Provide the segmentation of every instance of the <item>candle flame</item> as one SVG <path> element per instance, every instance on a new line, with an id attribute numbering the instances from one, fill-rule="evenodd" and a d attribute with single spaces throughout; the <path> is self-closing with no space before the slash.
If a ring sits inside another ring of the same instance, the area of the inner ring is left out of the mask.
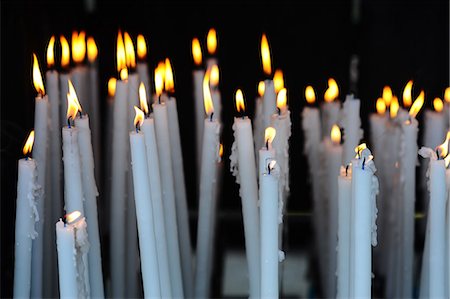
<path id="1" fill-rule="evenodd" d="M 116 88 L 117 80 L 116 78 L 112 77 L 108 80 L 108 96 L 110 97 L 114 97 Z"/>
<path id="2" fill-rule="evenodd" d="M 421 109 L 424 103 L 424 99 L 425 95 L 423 90 L 422 90 L 419 95 L 414 102 L 411 107 L 409 112 L 410 116 L 414 117 L 415 118 Z"/>
<path id="3" fill-rule="evenodd" d="M 72 58 L 74 62 L 78 64 L 83 62 L 85 58 L 86 54 L 86 42 L 85 37 L 86 33 L 82 30 L 79 34 L 75 31 L 74 31 L 72 33 Z"/>
<path id="4" fill-rule="evenodd" d="M 128 68 L 135 68 L 136 66 L 135 52 L 133 42 L 128 32 L 124 32 L 125 53 L 126 55 L 126 64 Z"/>
<path id="5" fill-rule="evenodd" d="M 398 99 L 396 96 L 393 96 L 390 105 L 390 116 L 391 118 L 395 118 L 397 116 L 399 108 L 399 104 Z"/>
<path id="6" fill-rule="evenodd" d="M 54 67 L 55 63 L 54 56 L 54 49 L 55 37 L 53 34 L 52 37 L 50 39 L 47 49 L 47 64 L 48 68 L 50 68 Z"/>
<path id="7" fill-rule="evenodd" d="M 147 55 L 147 47 L 145 39 L 143 35 L 141 34 L 139 34 L 137 38 L 137 54 L 139 59 L 141 60 L 145 60 Z"/>
<path id="8" fill-rule="evenodd" d="M 382 96 L 383 100 L 385 101 L 386 107 L 390 107 L 392 100 L 393 95 L 392 92 L 391 88 L 389 86 L 385 86 L 383 89 Z"/>
<path id="9" fill-rule="evenodd" d="M 174 88 L 174 83 L 173 72 L 170 60 L 168 59 L 170 58 L 166 58 L 165 61 L 165 74 L 164 79 L 165 85 L 165 89 L 167 92 L 174 93 L 175 89 Z"/>
<path id="10" fill-rule="evenodd" d="M 202 63 L 202 53 L 200 43 L 198 39 L 199 38 L 193 38 L 192 43 L 192 53 L 195 65 L 200 66 Z"/>
<path id="11" fill-rule="evenodd" d="M 29 153 L 31 153 L 34 142 L 35 133 L 33 129 L 29 134 L 26 141 L 24 146 L 23 149 L 23 153 L 25 156 Z"/>
<path id="12" fill-rule="evenodd" d="M 163 62 L 159 62 L 155 70 L 155 74 L 154 78 L 155 82 L 155 92 L 157 96 L 160 96 L 162 93 L 164 88 L 165 82 L 164 84 L 165 70 L 165 63 Z"/>
<path id="13" fill-rule="evenodd" d="M 117 70 L 120 76 L 121 81 L 122 80 L 126 80 L 128 77 L 128 73 L 126 64 L 126 60 L 125 47 L 123 37 L 121 31 L 119 30 L 117 38 L 117 54 L 116 52 L 117 58 Z"/>
<path id="14" fill-rule="evenodd" d="M 324 98 L 325 102 L 333 102 L 339 95 L 339 89 L 336 80 L 333 78 L 329 78 L 328 81 L 328 87 L 326 91 L 325 90 Z"/>
<path id="15" fill-rule="evenodd" d="M 71 80 L 68 80 L 68 86 L 69 92 L 73 98 L 74 103 L 78 106 L 77 107 L 78 111 L 82 111 L 82 108 L 78 100 L 78 98 L 75 89 Z"/>
<path id="16" fill-rule="evenodd" d="M 143 123 L 145 118 L 144 113 L 143 111 L 136 106 L 134 106 L 135 112 L 134 125 L 136 128 L 140 128 L 141 127 Z"/>
<path id="17" fill-rule="evenodd" d="M 98 50 L 97 45 L 94 38 L 91 35 L 87 40 L 87 53 L 88 59 L 90 63 L 94 63 L 96 61 L 98 54 Z"/>
<path id="18" fill-rule="evenodd" d="M 40 96 L 44 96 L 45 95 L 45 91 L 42 78 L 41 72 L 39 66 L 39 65 L 36 54 L 34 52 L 33 55 L 33 83 L 36 90 Z"/>
<path id="19" fill-rule="evenodd" d="M 71 81 L 69 79 L 68 82 L 69 91 L 67 94 L 67 99 L 68 103 L 67 110 L 67 119 L 75 119 L 76 115 L 78 111 L 82 111 L 81 106 L 79 102 L 77 97 L 76 92 Z"/>
<path id="20" fill-rule="evenodd" d="M 268 169 L 271 171 L 275 168 L 276 164 L 276 160 L 271 160 L 268 165 Z"/>
<path id="21" fill-rule="evenodd" d="M 258 95 L 261 97 L 263 97 L 265 92 L 265 85 L 264 81 L 260 81 L 258 85 Z"/>
<path id="22" fill-rule="evenodd" d="M 261 53 L 263 69 L 264 73 L 268 76 L 270 76 L 272 72 L 271 59 L 270 49 L 267 37 L 265 33 L 262 35 L 261 44 Z"/>
<path id="23" fill-rule="evenodd" d="M 265 130 L 265 139 L 264 139 L 267 144 L 270 145 L 273 141 L 276 135 L 276 129 L 272 127 L 267 127 Z"/>
<path id="24" fill-rule="evenodd" d="M 411 107 L 412 103 L 412 94 L 413 80 L 409 80 L 406 85 L 403 92 L 403 104 L 405 108 L 407 108 Z"/>
<path id="25" fill-rule="evenodd" d="M 211 68 L 210 79 L 210 83 L 212 87 L 217 87 L 219 83 L 219 75 L 220 77 L 219 71 L 219 67 L 217 65 L 213 65 Z"/>
<path id="26" fill-rule="evenodd" d="M 284 82 L 283 73 L 281 69 L 277 69 L 274 74 L 274 79 L 273 77 L 274 84 L 274 88 L 276 93 L 277 93 L 282 89 L 284 88 Z"/>
<path id="27" fill-rule="evenodd" d="M 445 90 L 444 94 L 444 98 L 445 102 L 450 103 L 450 87 L 447 87 Z"/>
<path id="28" fill-rule="evenodd" d="M 81 212 L 77 211 L 75 211 L 65 215 L 66 220 L 68 224 L 70 224 L 76 222 L 81 216 Z"/>
<path id="29" fill-rule="evenodd" d="M 305 90 L 305 97 L 308 104 L 312 104 L 316 101 L 316 97 L 314 89 L 312 86 L 307 86 Z"/>
<path id="30" fill-rule="evenodd" d="M 376 109 L 378 114 L 381 115 L 385 114 L 386 110 L 386 105 L 383 99 L 381 97 L 377 99 L 376 104 Z"/>
<path id="31" fill-rule="evenodd" d="M 207 38 L 207 48 L 208 52 L 210 55 L 214 55 L 217 49 L 217 34 L 215 29 L 213 28 L 212 28 L 208 31 Z"/>
<path id="32" fill-rule="evenodd" d="M 340 144 L 341 140 L 341 132 L 339 127 L 335 124 L 332 126 L 331 133 L 331 139 L 334 145 L 335 144 Z"/>
<path id="33" fill-rule="evenodd" d="M 450 131 L 448 131 L 446 135 L 446 138 L 444 142 L 440 145 L 436 147 L 436 150 L 439 155 L 440 158 L 445 158 L 448 156 L 449 152 L 449 148 L 450 142 L 449 144 L 450 136 Z M 446 166 L 448 166 L 447 164 Z"/>
<path id="34" fill-rule="evenodd" d="M 244 99 L 243 93 L 241 89 L 238 89 L 235 94 L 235 101 L 237 110 L 239 113 L 243 112 L 241 113 L 245 112 L 245 108 Z"/>
<path id="35" fill-rule="evenodd" d="M 363 143 L 361 144 L 356 147 L 355 148 L 356 157 L 354 157 L 359 159 L 361 156 L 362 151 L 366 149 L 367 149 L 367 147 L 366 143 Z"/>
<path id="36" fill-rule="evenodd" d="M 139 88 L 139 92 L 140 108 L 146 113 L 144 114 L 148 114 L 148 108 L 146 92 L 145 86 L 143 82 L 141 82 Z"/>
<path id="37" fill-rule="evenodd" d="M 209 82 L 210 78 L 210 69 L 208 69 L 205 74 L 203 81 L 203 87 L 204 105 L 205 111 L 207 115 L 211 115 L 214 111 L 214 109 L 211 94 Z"/>
<path id="38" fill-rule="evenodd" d="M 433 101 L 433 106 L 435 111 L 438 112 L 442 112 L 443 108 L 444 108 L 444 104 L 442 100 L 438 97 L 436 97 Z"/>
<path id="39" fill-rule="evenodd" d="M 283 111 L 286 109 L 287 103 L 287 90 L 288 89 L 284 88 L 280 90 L 277 95 L 277 108 Z"/>
<path id="40" fill-rule="evenodd" d="M 220 143 L 219 148 L 219 157 L 221 157 L 222 159 L 224 150 L 223 148 L 223 144 L 221 143 Z"/>
<path id="41" fill-rule="evenodd" d="M 69 66 L 70 62 L 70 48 L 67 39 L 63 36 L 61 34 L 60 38 L 61 48 L 62 49 L 61 56 L 61 65 L 63 68 L 67 68 Z"/>

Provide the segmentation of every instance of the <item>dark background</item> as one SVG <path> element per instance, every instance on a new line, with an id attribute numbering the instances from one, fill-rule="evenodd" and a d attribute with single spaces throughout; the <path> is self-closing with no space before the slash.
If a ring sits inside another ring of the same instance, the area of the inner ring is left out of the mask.
<path id="1" fill-rule="evenodd" d="M 304 156 L 300 114 L 305 101 L 303 94 L 306 85 L 313 85 L 321 102 L 328 77 L 335 77 L 340 87 L 341 99 L 352 90 L 361 100 L 361 115 L 366 138 L 369 132 L 367 125 L 368 114 L 374 111 L 376 100 L 385 84 L 392 86 L 394 93 L 400 96 L 404 85 L 410 78 L 415 80 L 414 96 L 423 88 L 426 93 L 426 105 L 430 106 L 434 96 L 441 96 L 449 81 L 449 12 L 448 1 L 393 1 L 385 2 L 360 0 L 360 20 L 352 18 L 352 1 L 283 1 L 275 3 L 263 2 L 179 2 L 171 1 L 147 3 L 132 1 L 115 2 L 99 0 L 94 12 L 88 14 L 80 1 L 2 1 L 1 7 L 1 251 L 2 298 L 12 296 L 15 206 L 17 173 L 17 161 L 21 156 L 23 143 L 34 122 L 34 91 L 31 78 L 31 52 L 36 52 L 45 71 L 45 50 L 51 34 L 70 36 L 72 30 L 85 30 L 96 39 L 98 46 L 102 105 L 105 105 L 107 78 L 117 75 L 115 71 L 115 45 L 118 28 L 127 31 L 135 38 L 141 32 L 148 40 L 148 62 L 152 70 L 160 60 L 170 57 L 174 72 L 193 240 L 195 246 L 197 204 L 196 193 L 194 126 L 192 90 L 192 74 L 191 39 L 196 36 L 200 39 L 204 54 L 206 50 L 206 35 L 209 27 L 216 27 L 218 34 L 218 56 L 221 72 L 220 88 L 222 93 L 223 109 L 224 176 L 222 197 L 220 201 L 215 275 L 213 295 L 220 296 L 221 259 L 223 251 L 228 248 L 243 248 L 244 242 L 238 186 L 228 170 L 230 149 L 233 141 L 231 127 L 234 114 L 234 93 L 237 88 L 243 89 L 250 115 L 252 116 L 257 83 L 263 78 L 259 52 L 259 44 L 262 32 L 267 32 L 272 52 L 273 67 L 283 69 L 292 119 L 292 134 L 290 142 L 291 192 L 286 219 L 286 235 L 285 250 L 312 247 L 312 232 L 308 214 L 311 208 L 309 192 L 307 167 Z M 350 57 L 356 53 L 360 59 L 358 84 L 350 88 L 349 73 Z M 102 235 L 102 242 L 106 245 L 108 236 Z M 108 262 L 104 252 L 103 262 Z"/>

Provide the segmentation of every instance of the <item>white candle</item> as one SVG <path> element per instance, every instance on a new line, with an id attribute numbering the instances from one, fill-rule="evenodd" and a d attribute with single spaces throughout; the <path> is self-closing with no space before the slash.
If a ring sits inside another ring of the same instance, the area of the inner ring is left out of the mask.
<path id="1" fill-rule="evenodd" d="M 211 66 L 210 84 L 211 86 L 211 96 L 213 103 L 215 116 L 219 122 L 221 122 L 222 116 L 222 112 L 221 94 L 219 88 L 219 69 L 216 63 Z"/>
<path id="2" fill-rule="evenodd" d="M 78 141 L 80 150 L 82 182 L 84 203 L 86 219 L 89 225 L 89 233 L 88 237 L 90 245 L 88 257 L 89 263 L 89 271 L 91 294 L 92 298 L 103 298 L 104 296 L 103 278 L 101 258 L 101 251 L 99 231 L 98 221 L 97 202 L 98 192 L 94 172 L 94 162 L 93 147 L 91 141 L 91 132 L 89 124 L 89 118 L 87 114 L 75 119 L 75 124 L 79 131 Z"/>
<path id="3" fill-rule="evenodd" d="M 272 117 L 273 114 L 276 113 L 277 109 L 276 100 L 277 95 L 276 95 L 274 87 L 274 83 L 272 79 L 267 79 L 263 82 L 265 82 L 265 90 L 262 101 L 262 124 L 263 128 L 265 128 L 271 125 Z M 261 144 L 260 147 L 262 146 Z"/>
<path id="4" fill-rule="evenodd" d="M 241 117 L 235 117 L 233 127 L 235 139 L 232 148 L 230 167 L 233 174 L 236 178 L 236 182 L 240 185 L 240 193 L 242 205 L 245 239 L 246 252 L 249 274 L 250 298 L 260 298 L 260 236 L 258 204 L 258 192 L 256 170 L 253 141 L 252 127 L 250 119 L 245 116 Z M 242 93 L 236 92 L 236 99 L 238 112 L 243 112 L 244 108 Z"/>
<path id="5" fill-rule="evenodd" d="M 443 111 L 443 103 L 441 99 L 437 98 L 433 100 L 434 107 L 434 111 L 427 109 L 425 112 L 424 126 L 423 141 L 423 146 L 434 148 L 440 144 L 445 137 L 446 130 L 448 126 L 445 121 L 445 117 Z"/>
<path id="6" fill-rule="evenodd" d="M 205 74 L 205 71 L 202 67 L 202 52 L 198 38 L 194 38 L 192 41 L 192 53 L 194 61 L 196 68 L 193 72 L 193 89 L 195 125 L 196 147 L 196 157 L 198 173 L 200 171 L 201 159 L 202 140 L 203 134 L 203 126 L 205 115 L 203 103 L 203 78 Z"/>
<path id="7" fill-rule="evenodd" d="M 79 100 L 82 107 L 87 107 L 88 111 L 92 111 L 91 107 L 92 101 L 91 103 L 90 98 L 89 73 L 89 68 L 85 65 L 77 65 L 71 69 L 70 73 L 70 77 L 77 92 L 79 96 Z"/>
<path id="8" fill-rule="evenodd" d="M 352 95 L 347 95 L 342 107 L 340 119 L 340 123 L 344 133 L 343 136 L 343 151 L 342 164 L 346 165 L 351 162 L 351 161 L 354 156 L 354 148 L 359 144 L 361 139 L 363 136 L 363 130 L 361 129 L 360 108 L 360 100 L 356 98 Z"/>
<path id="9" fill-rule="evenodd" d="M 279 258 L 278 235 L 278 231 L 281 215 L 279 215 L 278 187 L 279 169 L 275 169 L 275 160 L 266 161 L 263 167 L 267 170 L 260 178 L 260 187 L 259 191 L 260 203 L 261 237 L 260 241 L 261 255 L 261 298 L 279 298 L 279 285 L 278 268 Z"/>
<path id="10" fill-rule="evenodd" d="M 329 86 L 324 95 L 325 102 L 322 103 L 320 107 L 321 112 L 322 126 L 322 137 L 328 136 L 329 132 L 330 132 L 333 125 L 337 123 L 339 119 L 340 103 L 337 98 L 339 94 L 338 86 L 336 82 L 332 77 L 328 81 L 328 86 Z"/>
<path id="11" fill-rule="evenodd" d="M 261 146 L 264 146 L 264 131 L 265 129 L 262 124 L 262 98 L 264 94 L 265 90 L 265 85 L 264 81 L 260 81 L 258 85 L 258 96 L 255 100 L 255 109 L 253 122 L 254 124 L 255 152 L 261 148 Z"/>
<path id="12" fill-rule="evenodd" d="M 147 298 L 157 298 L 161 296 L 158 261 L 157 256 L 156 242 L 154 225 L 153 212 L 149 180 L 149 175 L 147 165 L 147 159 L 144 134 L 137 130 L 129 132 L 131 149 L 131 161 L 132 167 L 136 210 L 139 238 L 139 248 L 141 253 L 140 257 L 141 261 L 142 277 L 144 288 L 144 296 Z M 144 121 L 144 113 L 140 110 L 136 112 L 136 118 L 135 122 L 137 127 Z"/>
<path id="13" fill-rule="evenodd" d="M 40 219 L 37 210 L 37 203 L 39 188 L 37 184 L 37 179 L 36 160 L 29 158 L 19 159 L 18 166 L 17 196 L 16 211 L 15 238 L 14 269 L 14 287 L 13 292 L 15 298 L 29 298 L 31 293 L 32 265 L 32 243 L 37 235 L 35 228 L 35 223 Z M 32 131 L 23 150 L 25 154 L 31 151 L 31 147 L 33 143 L 34 131 Z"/>
<path id="14" fill-rule="evenodd" d="M 272 159 L 275 159 L 275 153 L 276 155 L 275 149 L 273 149 L 272 143 L 276 135 L 276 129 L 272 127 L 268 127 L 265 131 L 265 135 L 264 138 L 265 142 L 265 146 L 260 149 L 259 150 L 259 163 L 258 179 L 260 180 L 262 175 L 267 172 L 267 162 Z"/>
<path id="15" fill-rule="evenodd" d="M 61 52 L 61 66 L 63 70 L 59 73 L 59 77 L 60 99 L 60 117 L 61 125 L 63 126 L 67 124 L 67 119 L 66 115 L 67 111 L 67 100 L 66 96 L 69 91 L 68 86 L 68 81 L 70 78 L 70 74 L 68 69 L 70 64 L 70 48 L 67 39 L 62 35 L 60 36 Z"/>
<path id="16" fill-rule="evenodd" d="M 446 225 L 445 233 L 446 243 L 445 242 L 446 249 L 445 247 L 446 258 L 445 262 L 446 272 L 445 281 L 450 281 L 450 198 L 450 169 L 447 168 L 446 172 L 447 194 L 446 214 L 445 227 Z M 447 297 L 449 297 L 450 295 L 450 284 L 447 284 L 446 293 Z"/>

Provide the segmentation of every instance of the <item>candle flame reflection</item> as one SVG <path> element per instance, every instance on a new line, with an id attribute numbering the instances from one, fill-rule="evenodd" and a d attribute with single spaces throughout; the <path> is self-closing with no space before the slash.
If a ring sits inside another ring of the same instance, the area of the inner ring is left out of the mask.
<path id="1" fill-rule="evenodd" d="M 217 34 L 215 29 L 213 28 L 212 28 L 208 31 L 207 38 L 207 48 L 208 52 L 210 55 L 214 55 L 217 49 Z"/>
<path id="2" fill-rule="evenodd" d="M 108 80 L 108 86 L 107 84 L 108 90 L 108 96 L 110 97 L 114 97 L 116 88 L 117 80 L 116 78 L 112 77 Z"/>
<path id="3" fill-rule="evenodd" d="M 94 63 L 97 58 L 98 54 L 98 49 L 95 41 L 93 37 L 89 36 L 87 40 L 87 53 L 88 59 L 90 63 Z"/>
<path id="4" fill-rule="evenodd" d="M 139 59 L 141 60 L 145 60 L 147 55 L 147 47 L 145 39 L 143 35 L 141 34 L 140 33 L 137 37 L 137 54 Z"/>
<path id="5" fill-rule="evenodd" d="M 241 89 L 238 89 L 235 94 L 235 98 L 236 108 L 239 113 L 244 112 L 245 112 L 245 108 L 244 99 L 243 93 Z"/>
<path id="6" fill-rule="evenodd" d="M 48 68 L 50 68 L 54 67 L 55 62 L 54 57 L 54 50 L 55 36 L 53 35 L 50 39 L 47 49 L 47 64 Z"/>
<path id="7" fill-rule="evenodd" d="M 70 63 L 70 48 L 67 39 L 63 36 L 61 34 L 60 38 L 61 48 L 62 51 L 61 54 L 61 67 L 64 68 L 68 68 L 68 67 Z"/>
<path id="8" fill-rule="evenodd" d="M 199 38 L 193 38 L 192 43 L 192 53 L 195 65 L 200 66 L 202 63 L 202 53 L 200 43 L 198 39 Z"/>
<path id="9" fill-rule="evenodd" d="M 265 32 L 262 36 L 261 41 L 261 53 L 263 69 L 264 73 L 268 76 L 270 76 L 272 72 L 271 60 L 271 56 L 270 51 L 268 40 L 266 35 Z"/>
<path id="10" fill-rule="evenodd" d="M 376 104 L 376 108 L 377 112 L 379 115 L 383 115 L 386 111 L 386 106 L 384 101 L 381 97 L 377 99 Z"/>
<path id="11" fill-rule="evenodd" d="M 148 114 L 148 108 L 146 92 L 145 85 L 141 81 L 139 88 L 139 92 L 140 108 L 146 113 L 144 114 Z"/>
<path id="12" fill-rule="evenodd" d="M 210 69 L 208 69 L 205 74 L 203 81 L 203 87 L 204 105 L 205 111 L 207 115 L 212 115 L 213 112 L 214 114 L 214 109 L 211 95 L 210 86 L 210 81 L 209 83 L 210 77 Z"/>
<path id="13" fill-rule="evenodd" d="M 261 97 L 263 97 L 265 92 L 265 85 L 264 81 L 260 81 L 258 84 L 258 95 Z"/>
<path id="14" fill-rule="evenodd" d="M 332 143 L 337 145 L 340 144 L 341 140 L 341 132 L 339 127 L 335 124 L 332 126 L 331 133 L 331 139 Z"/>
<path id="15" fill-rule="evenodd" d="M 415 118 L 421 109 L 424 103 L 424 99 L 425 95 L 423 90 L 422 90 L 419 95 L 414 102 L 411 107 L 409 112 L 410 116 L 414 117 Z"/>
<path id="16" fill-rule="evenodd" d="M 403 92 L 403 104 L 405 108 L 407 108 L 411 107 L 412 103 L 412 94 L 413 80 L 409 80 L 406 85 Z"/>
<path id="17" fill-rule="evenodd" d="M 331 102 L 335 100 L 339 95 L 339 89 L 336 80 L 333 78 L 329 78 L 328 81 L 328 87 L 326 91 L 325 90 L 324 98 L 325 102 Z"/>
<path id="18" fill-rule="evenodd" d="M 77 221 L 81 216 L 81 212 L 77 211 L 75 211 L 65 215 L 66 220 L 68 224 L 71 224 Z"/>
<path id="19" fill-rule="evenodd" d="M 42 78 L 41 72 L 39 66 L 39 65 L 36 54 L 34 52 L 33 55 L 33 68 L 32 72 L 33 76 L 33 83 L 36 90 L 41 97 L 45 95 L 45 91 Z"/>
<path id="20" fill-rule="evenodd" d="M 23 153 L 25 156 L 29 153 L 31 153 L 34 142 L 35 133 L 33 129 L 29 134 L 26 141 L 24 146 L 23 149 Z"/>
<path id="21" fill-rule="evenodd" d="M 134 106 L 135 112 L 134 125 L 138 130 L 141 127 L 144 121 L 145 115 L 144 117 L 144 112 L 136 106 Z"/>
<path id="22" fill-rule="evenodd" d="M 274 79 L 273 77 L 274 84 L 274 88 L 276 93 L 277 93 L 282 89 L 284 88 L 284 81 L 283 74 L 282 70 L 278 69 L 277 69 L 274 74 Z"/>
<path id="23" fill-rule="evenodd" d="M 438 97 L 436 97 L 433 101 L 433 106 L 435 111 L 438 112 L 442 112 L 444 105 L 443 101 Z"/>
<path id="24" fill-rule="evenodd" d="M 307 86 L 305 90 L 305 97 L 308 104 L 314 104 L 314 103 L 316 100 L 316 95 L 313 87 L 311 86 Z"/>

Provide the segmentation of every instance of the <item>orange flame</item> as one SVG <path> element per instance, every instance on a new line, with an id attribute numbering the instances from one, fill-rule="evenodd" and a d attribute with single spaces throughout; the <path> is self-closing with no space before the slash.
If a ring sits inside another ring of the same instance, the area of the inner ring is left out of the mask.
<path id="1" fill-rule="evenodd" d="M 423 90 L 422 90 L 419 95 L 414 102 L 411 107 L 409 112 L 410 116 L 415 117 L 416 117 L 419 112 L 421 109 L 424 103 L 424 99 L 425 95 Z"/>
<path id="2" fill-rule="evenodd" d="M 61 57 L 61 65 L 63 68 L 67 68 L 69 66 L 70 62 L 70 48 L 67 40 L 65 37 L 61 35 L 60 37 L 60 41 L 62 50 Z"/>
<path id="3" fill-rule="evenodd" d="M 145 60 L 147 55 L 147 47 L 145 39 L 143 35 L 141 34 L 139 34 L 137 38 L 137 54 L 139 59 L 141 60 Z"/>
<path id="4" fill-rule="evenodd" d="M 265 92 L 265 85 L 264 81 L 260 81 L 258 85 L 258 95 L 261 97 L 263 97 Z"/>
<path id="5" fill-rule="evenodd" d="M 160 96 L 162 93 L 164 88 L 165 82 L 164 84 L 165 70 L 165 63 L 163 62 L 159 62 L 155 70 L 155 74 L 154 78 L 155 82 L 155 92 L 157 96 Z"/>
<path id="6" fill-rule="evenodd" d="M 238 112 L 245 112 L 245 108 L 244 99 L 243 93 L 241 89 L 238 89 L 235 94 L 235 99 L 236 107 Z"/>
<path id="7" fill-rule="evenodd" d="M 145 86 L 142 81 L 139 87 L 139 92 L 140 108 L 146 113 L 144 114 L 148 114 L 148 108 L 146 92 Z"/>
<path id="8" fill-rule="evenodd" d="M 121 80 L 126 80 L 128 77 L 128 73 L 126 60 L 125 47 L 124 42 L 121 31 L 118 32 L 117 41 L 117 54 L 116 52 L 117 58 L 117 71 L 119 72 Z"/>
<path id="9" fill-rule="evenodd" d="M 219 67 L 217 65 L 213 65 L 211 68 L 210 79 L 210 83 L 212 87 L 217 87 L 219 83 Z"/>
<path id="10" fill-rule="evenodd" d="M 316 97 L 314 89 L 312 86 L 307 86 L 305 90 L 305 97 L 308 104 L 312 104 L 316 101 Z"/>
<path id="11" fill-rule="evenodd" d="M 141 127 L 143 123 L 145 118 L 144 113 L 143 111 L 136 106 L 134 106 L 135 111 L 134 126 L 138 128 L 140 128 Z"/>
<path id="12" fill-rule="evenodd" d="M 335 124 L 332 126 L 331 133 L 331 139 L 334 145 L 335 144 L 340 144 L 341 140 L 341 132 L 339 127 Z"/>
<path id="13" fill-rule="evenodd" d="M 164 78 L 165 84 L 165 89 L 167 92 L 174 93 L 174 83 L 173 72 L 170 61 L 167 57 L 165 60 L 165 74 Z"/>
<path id="14" fill-rule="evenodd" d="M 413 80 L 409 80 L 406 85 L 403 92 L 403 104 L 405 108 L 407 108 L 411 107 L 412 103 L 412 94 Z"/>
<path id="15" fill-rule="evenodd" d="M 29 153 L 31 153 L 34 142 L 35 133 L 33 129 L 29 134 L 26 141 L 24 146 L 23 149 L 23 153 L 25 156 Z"/>
<path id="16" fill-rule="evenodd" d="M 281 69 L 277 69 L 274 74 L 274 79 L 273 77 L 274 84 L 274 88 L 276 93 L 277 93 L 282 89 L 284 88 L 284 82 L 283 73 Z"/>
<path id="17" fill-rule="evenodd" d="M 450 131 L 448 131 L 446 135 L 446 138 L 444 142 L 440 145 L 436 147 L 436 150 L 441 158 L 445 158 L 448 156 L 449 152 L 449 148 L 450 142 L 449 144 L 450 136 Z"/>
<path id="18" fill-rule="evenodd" d="M 208 31 L 207 38 L 207 48 L 208 52 L 210 55 L 214 55 L 217 49 L 217 34 L 215 29 L 213 28 L 212 28 Z"/>
<path id="19" fill-rule="evenodd" d="M 377 99 L 376 104 L 376 108 L 377 112 L 379 115 L 383 115 L 386 111 L 386 106 L 384 101 L 381 97 Z"/>
<path id="20" fill-rule="evenodd" d="M 391 88 L 389 86 L 385 86 L 383 89 L 382 96 L 383 100 L 385 101 L 386 107 L 390 107 L 392 100 L 393 96 Z"/>
<path id="21" fill-rule="evenodd" d="M 261 53 L 263 69 L 264 73 L 268 76 L 270 76 L 272 72 L 271 59 L 270 50 L 268 40 L 265 33 L 262 35 L 261 44 Z"/>
<path id="22" fill-rule="evenodd" d="M 443 108 L 444 108 L 444 104 L 442 100 L 438 97 L 436 97 L 433 101 L 433 106 L 435 111 L 438 112 L 442 112 Z"/>
<path id="23" fill-rule="evenodd" d="M 128 32 L 124 32 L 125 54 L 126 52 L 126 64 L 128 68 L 135 68 L 136 66 L 135 52 L 133 42 Z"/>
<path id="24" fill-rule="evenodd" d="M 331 102 L 335 100 L 339 95 L 339 89 L 337 83 L 334 78 L 329 78 L 328 81 L 328 87 L 326 91 L 325 90 L 324 98 L 325 102 Z"/>
<path id="25" fill-rule="evenodd" d="M 40 96 L 44 96 L 45 95 L 45 91 L 42 78 L 41 72 L 39 66 L 39 65 L 36 54 L 33 53 L 33 83 L 36 90 Z"/>
<path id="26" fill-rule="evenodd" d="M 74 87 L 71 81 L 72 80 L 68 80 L 68 85 L 69 93 L 71 96 L 74 103 L 75 104 L 77 105 L 77 109 L 78 111 L 82 111 L 82 108 L 78 100 L 78 98 Z"/>
<path id="27" fill-rule="evenodd" d="M 222 159 L 224 150 L 223 148 L 223 144 L 221 143 L 220 143 L 219 148 L 219 157 L 221 157 Z"/>
<path id="28" fill-rule="evenodd" d="M 116 78 L 112 77 L 108 80 L 108 96 L 110 97 L 114 97 L 116 88 L 117 80 Z"/>
<path id="29" fill-rule="evenodd" d="M 356 154 L 356 158 L 360 158 L 360 156 L 363 150 L 366 149 L 367 149 L 367 147 L 366 143 L 363 143 L 356 146 L 354 150 Z"/>
<path id="30" fill-rule="evenodd" d="M 444 94 L 444 98 L 445 102 L 450 103 L 450 87 L 447 87 L 445 90 Z"/>
<path id="31" fill-rule="evenodd" d="M 276 135 L 276 129 L 272 127 L 267 127 L 265 130 L 265 137 L 264 139 L 267 144 L 270 145 L 273 141 Z"/>
<path id="32" fill-rule="evenodd" d="M 54 56 L 54 49 L 55 37 L 53 34 L 52 37 L 50 39 L 47 49 L 47 64 L 48 68 L 50 68 L 54 67 L 55 63 Z"/>
<path id="33" fill-rule="evenodd" d="M 86 54 L 86 42 L 85 37 L 86 33 L 82 30 L 79 34 L 75 31 L 73 31 L 72 34 L 72 57 L 74 62 L 78 64 L 83 62 L 85 58 Z"/>
<path id="34" fill-rule="evenodd" d="M 207 115 L 211 115 L 214 111 L 213 103 L 212 99 L 211 94 L 209 83 L 210 77 L 210 70 L 208 69 L 205 74 L 203 82 L 203 89 L 204 101 L 204 105 L 205 111 Z"/>
<path id="35" fill-rule="evenodd" d="M 200 43 L 198 39 L 199 38 L 193 38 L 192 43 L 192 53 L 195 65 L 200 66 L 202 63 L 202 53 Z"/>
<path id="36" fill-rule="evenodd" d="M 395 96 L 393 96 L 390 105 L 390 116 L 391 118 L 395 118 L 397 116 L 399 109 L 399 105 L 398 98 Z"/>
<path id="37" fill-rule="evenodd" d="M 286 109 L 287 103 L 287 90 L 285 87 L 278 92 L 277 99 L 277 108 L 283 111 Z"/>
<path id="38" fill-rule="evenodd" d="M 88 59 L 90 63 L 94 63 L 97 58 L 98 54 L 98 49 L 95 41 L 93 37 L 89 36 L 87 40 L 87 53 Z"/>

